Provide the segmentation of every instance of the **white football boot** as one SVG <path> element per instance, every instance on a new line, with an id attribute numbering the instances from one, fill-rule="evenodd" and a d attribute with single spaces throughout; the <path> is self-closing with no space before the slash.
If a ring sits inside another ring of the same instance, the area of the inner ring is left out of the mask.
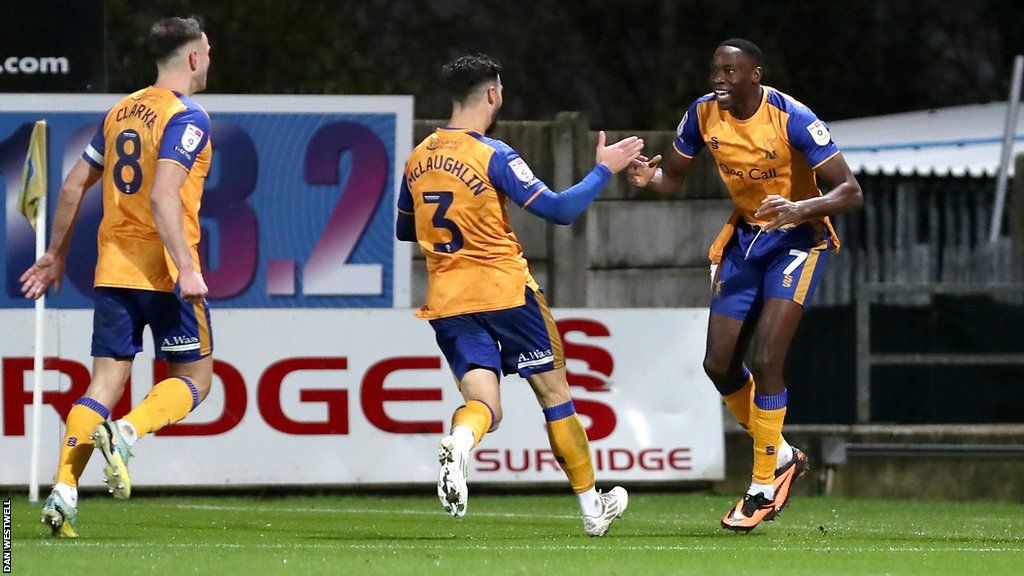
<path id="1" fill-rule="evenodd" d="M 591 536 L 602 536 L 606 533 L 613 522 L 623 515 L 628 505 L 628 494 L 622 487 L 616 486 L 607 493 L 601 494 L 601 500 L 603 508 L 602 513 L 597 516 L 583 516 L 583 522 L 586 533 Z"/>
<path id="2" fill-rule="evenodd" d="M 58 490 L 54 489 L 45 501 L 41 511 L 41 522 L 50 527 L 53 537 L 65 537 L 74 538 L 78 536 L 76 529 L 76 523 L 77 509 L 64 500 Z"/>
<path id="3" fill-rule="evenodd" d="M 104 421 L 97 425 L 91 438 L 95 441 L 96 449 L 100 450 L 107 464 L 104 468 L 104 482 L 108 485 L 108 490 L 115 498 L 126 499 L 130 497 L 131 491 L 131 480 L 127 466 L 132 456 L 128 441 L 124 437 L 117 422 Z"/>
<path id="4" fill-rule="evenodd" d="M 460 518 L 466 514 L 468 502 L 468 490 L 466 481 L 467 471 L 467 463 L 469 459 L 469 450 L 459 447 L 454 436 L 450 435 L 443 438 L 440 443 L 438 456 L 441 467 L 437 487 L 437 493 L 440 501 L 445 510 L 453 517 Z"/>

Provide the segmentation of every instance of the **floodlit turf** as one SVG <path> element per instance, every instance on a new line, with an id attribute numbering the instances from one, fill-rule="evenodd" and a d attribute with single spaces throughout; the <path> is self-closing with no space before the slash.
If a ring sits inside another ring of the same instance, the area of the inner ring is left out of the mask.
<path id="1" fill-rule="evenodd" d="M 746 535 L 729 534 L 718 527 L 720 518 L 732 503 L 729 498 L 705 495 L 633 494 L 627 513 L 603 539 L 584 536 L 573 496 L 471 496 L 468 517 L 457 521 L 445 515 L 429 489 L 422 497 L 312 496 L 281 498 L 219 497 L 140 497 L 126 502 L 93 495 L 80 502 L 78 540 L 52 540 L 22 494 L 13 497 L 13 573 L 61 575 L 206 574 L 440 574 L 461 575 L 536 574 L 593 576 L 599 574 L 742 574 L 771 575 L 958 574 L 1024 574 L 1024 504 L 919 502 L 797 497 L 779 519 Z"/>

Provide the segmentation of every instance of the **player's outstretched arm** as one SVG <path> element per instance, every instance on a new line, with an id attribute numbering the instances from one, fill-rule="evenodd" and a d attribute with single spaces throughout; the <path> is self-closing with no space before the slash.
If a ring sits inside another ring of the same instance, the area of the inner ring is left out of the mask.
<path id="1" fill-rule="evenodd" d="M 206 296 L 208 291 L 204 281 L 193 261 L 191 251 L 185 236 L 184 221 L 180 191 L 189 173 L 178 163 L 158 160 L 150 196 L 151 207 L 155 225 L 162 241 L 178 271 L 178 285 L 182 299 L 193 303 L 202 301 Z"/>
<path id="2" fill-rule="evenodd" d="M 681 188 L 692 164 L 693 159 L 673 151 L 669 152 L 664 162 L 661 154 L 649 159 L 642 155 L 632 161 L 628 171 L 628 180 L 632 186 L 649 191 L 654 194 L 665 196 L 673 194 Z"/>
<path id="3" fill-rule="evenodd" d="M 21 290 L 25 298 L 37 299 L 43 295 L 52 284 L 55 288 L 58 294 L 62 283 L 71 236 L 85 192 L 94 185 L 103 173 L 79 157 L 61 186 L 52 224 L 49 248 L 19 279 L 22 283 Z"/>
<path id="4" fill-rule="evenodd" d="M 595 157 L 595 166 L 588 175 L 578 183 L 563 192 L 556 194 L 539 181 L 528 189 L 533 193 L 527 198 L 520 194 L 511 195 L 514 200 L 530 212 L 556 224 L 567 225 L 575 221 L 597 197 L 612 175 L 625 169 L 639 154 L 643 147 L 644 141 L 635 136 L 629 137 L 610 145 L 606 145 L 606 134 L 602 130 L 599 134 Z"/>
<path id="5" fill-rule="evenodd" d="M 859 184 L 841 153 L 838 153 L 814 170 L 817 182 L 824 195 L 795 202 L 777 195 L 770 195 L 765 198 L 754 217 L 773 219 L 764 230 L 771 231 L 787 225 L 799 223 L 813 218 L 833 215 L 859 209 L 863 204 L 863 194 Z"/>

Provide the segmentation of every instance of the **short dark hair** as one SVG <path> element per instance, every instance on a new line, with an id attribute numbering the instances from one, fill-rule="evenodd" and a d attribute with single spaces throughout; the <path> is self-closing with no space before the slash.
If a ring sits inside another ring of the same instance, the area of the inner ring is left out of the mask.
<path id="1" fill-rule="evenodd" d="M 751 57 L 756 66 L 761 66 L 763 58 L 761 49 L 755 44 L 748 40 L 740 38 L 734 38 L 723 41 L 719 46 L 720 47 L 726 46 L 736 48 Z"/>
<path id="2" fill-rule="evenodd" d="M 181 47 L 189 43 L 200 39 L 204 31 L 203 21 L 197 15 L 187 17 L 171 17 L 162 19 L 156 22 L 149 31 L 148 44 L 150 52 L 157 64 L 161 64 L 165 62 Z"/>
<path id="3" fill-rule="evenodd" d="M 442 74 L 447 85 L 453 101 L 461 103 L 482 83 L 496 80 L 502 69 L 501 63 L 486 54 L 478 53 L 478 54 L 462 56 L 442 66 Z"/>

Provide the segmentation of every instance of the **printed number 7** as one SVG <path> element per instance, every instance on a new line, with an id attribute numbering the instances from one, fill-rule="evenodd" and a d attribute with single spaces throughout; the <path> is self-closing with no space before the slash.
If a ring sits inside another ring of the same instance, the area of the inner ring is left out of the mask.
<path id="1" fill-rule="evenodd" d="M 453 192 L 449 191 L 442 192 L 424 192 L 423 197 L 424 204 L 437 204 L 438 207 L 433 216 L 432 223 L 435 228 L 445 229 L 451 233 L 452 239 L 445 243 L 434 243 L 434 252 L 447 253 L 454 253 L 461 249 L 464 243 L 464 238 L 462 233 L 455 222 L 445 217 L 453 202 L 454 198 Z"/>
<path id="2" fill-rule="evenodd" d="M 808 257 L 808 252 L 793 249 L 788 253 L 796 258 L 784 269 L 783 274 L 786 275 L 791 275 L 795 269 L 801 265 Z"/>

